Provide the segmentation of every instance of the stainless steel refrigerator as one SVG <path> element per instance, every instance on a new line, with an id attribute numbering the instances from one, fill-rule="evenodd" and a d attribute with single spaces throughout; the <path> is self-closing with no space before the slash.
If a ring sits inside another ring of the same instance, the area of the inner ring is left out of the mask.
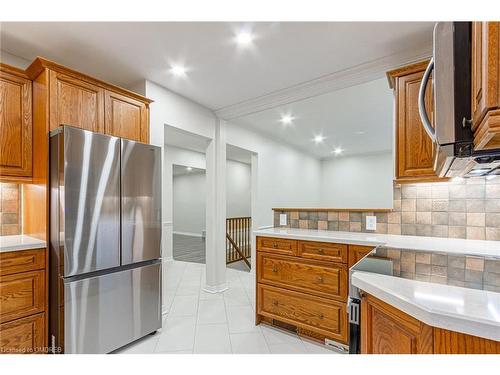
<path id="1" fill-rule="evenodd" d="M 53 352 L 76 353 L 108 353 L 161 328 L 161 156 L 159 147 L 149 145 L 66 126 L 62 126 L 50 134 L 50 301 L 49 340 Z"/>

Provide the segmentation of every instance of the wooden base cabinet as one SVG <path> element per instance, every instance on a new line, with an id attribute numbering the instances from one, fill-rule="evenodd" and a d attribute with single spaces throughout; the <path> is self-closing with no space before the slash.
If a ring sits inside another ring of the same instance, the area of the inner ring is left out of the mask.
<path id="1" fill-rule="evenodd" d="M 348 291 L 348 264 L 359 259 L 374 248 L 354 245 L 351 252 L 351 245 L 264 237 L 257 237 L 256 324 L 265 323 L 293 330 L 299 334 L 322 342 L 327 338 L 347 345 L 348 337 L 347 297 Z"/>
<path id="2" fill-rule="evenodd" d="M 47 351 L 47 301 L 48 295 L 47 291 L 46 254 L 46 249 L 37 249 L 0 253 L 0 353 L 21 354 L 42 353 Z"/>
<path id="3" fill-rule="evenodd" d="M 368 354 L 496 354 L 500 354 L 500 342 L 429 326 L 388 304 L 368 294 L 364 294 L 361 303 L 361 354 Z"/>

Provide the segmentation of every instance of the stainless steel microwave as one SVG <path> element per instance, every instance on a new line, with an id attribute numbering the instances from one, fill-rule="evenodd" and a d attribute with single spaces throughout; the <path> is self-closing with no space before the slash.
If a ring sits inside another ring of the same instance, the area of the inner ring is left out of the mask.
<path id="1" fill-rule="evenodd" d="M 473 145 L 473 134 L 471 128 L 471 83 L 472 79 L 471 66 L 471 22 L 437 22 L 434 28 L 433 37 L 433 55 L 425 72 L 422 81 L 419 94 L 419 111 L 424 129 L 434 143 L 435 149 L 434 170 L 439 177 L 469 177 L 495 175 L 500 174 L 500 150 L 476 151 Z M 425 94 L 431 74 L 432 78 L 434 105 L 434 127 L 430 121 L 425 104 Z"/>

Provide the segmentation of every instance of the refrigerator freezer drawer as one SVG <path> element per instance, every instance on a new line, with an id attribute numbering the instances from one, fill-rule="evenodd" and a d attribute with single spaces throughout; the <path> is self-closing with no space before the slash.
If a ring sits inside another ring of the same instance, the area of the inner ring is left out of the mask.
<path id="1" fill-rule="evenodd" d="M 161 263 L 155 263 L 131 269 L 64 283 L 64 353 L 108 353 L 156 330 L 161 328 L 161 299 L 160 295 L 161 269 Z"/>

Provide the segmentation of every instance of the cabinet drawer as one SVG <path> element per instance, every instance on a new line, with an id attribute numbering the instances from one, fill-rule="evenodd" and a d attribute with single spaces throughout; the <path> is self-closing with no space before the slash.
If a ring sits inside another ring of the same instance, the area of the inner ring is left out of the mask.
<path id="1" fill-rule="evenodd" d="M 316 294 L 328 298 L 332 298 L 345 301 L 347 296 L 347 269 L 345 265 L 341 264 L 330 264 L 303 260 L 299 258 L 293 258 L 284 256 L 258 253 L 258 282 L 265 283 L 280 287 L 296 290 L 302 292 Z"/>
<path id="2" fill-rule="evenodd" d="M 336 262 L 347 263 L 347 245 L 343 244 L 325 243 L 321 242 L 305 241 L 299 241 L 298 248 L 298 255 L 304 258 L 311 259 L 326 261 Z"/>
<path id="3" fill-rule="evenodd" d="M 304 328 L 341 342 L 345 343 L 347 340 L 347 323 L 346 304 L 344 303 L 317 297 L 313 297 L 302 293 L 286 290 L 262 284 L 258 284 L 258 290 L 257 313 L 264 316 L 275 319 Z"/>
<path id="4" fill-rule="evenodd" d="M 257 249 L 260 251 L 270 252 L 278 254 L 287 255 L 296 255 L 297 245 L 297 240 L 291 240 L 278 238 L 262 237 L 257 237 Z"/>
<path id="5" fill-rule="evenodd" d="M 23 272 L 36 270 L 45 268 L 45 249 L 38 249 L 34 250 L 30 250 L 16 251 L 4 253 L 0 253 L 0 276 Z"/>
<path id="6" fill-rule="evenodd" d="M 39 314 L 16 320 L 11 322 L 0 324 L 0 329 L 1 333 L 0 338 L 0 353 L 21 354 L 37 353 L 44 352 L 45 323 L 45 317 L 44 313 Z"/>
<path id="7" fill-rule="evenodd" d="M 2 323 L 44 311 L 45 305 L 45 271 L 34 271 L 0 277 L 0 323 Z"/>

